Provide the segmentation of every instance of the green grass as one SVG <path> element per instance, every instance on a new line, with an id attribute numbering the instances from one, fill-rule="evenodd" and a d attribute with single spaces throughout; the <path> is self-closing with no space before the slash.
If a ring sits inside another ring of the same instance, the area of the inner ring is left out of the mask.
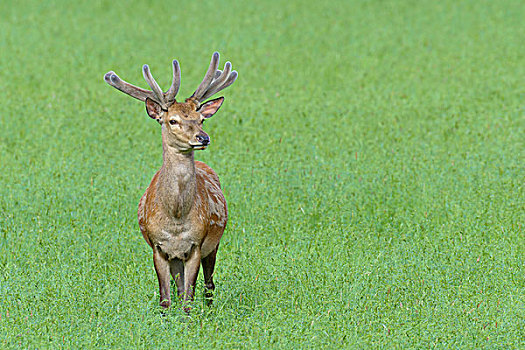
<path id="1" fill-rule="evenodd" d="M 87 2 L 43 1 L 0 1 L 0 250 L 0 348 L 220 348 L 525 348 L 525 196 L 524 192 L 525 78 L 525 5 L 519 1 L 348 1 L 182 2 L 138 1 L 117 3 L 97 0 Z M 216 275 L 217 288 L 213 308 L 203 306 L 201 273 L 194 310 L 187 318 L 175 307 L 163 317 L 158 307 L 158 289 L 149 249 L 138 229 L 135 207 L 162 159 L 159 126 L 146 115 L 144 105 L 105 85 L 102 75 L 111 69 L 127 80 L 145 87 L 139 67 L 147 62 L 163 88 L 169 85 L 171 59 L 178 58 L 182 69 L 181 97 L 188 97 L 200 81 L 215 49 L 239 71 L 239 80 L 225 92 L 226 103 L 206 127 L 213 141 L 209 149 L 196 155 L 219 173 L 230 210 L 230 220 L 220 247 Z"/>

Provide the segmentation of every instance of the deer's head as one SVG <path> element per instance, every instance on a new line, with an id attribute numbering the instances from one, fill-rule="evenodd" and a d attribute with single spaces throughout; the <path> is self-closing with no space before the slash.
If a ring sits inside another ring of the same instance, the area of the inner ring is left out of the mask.
<path id="1" fill-rule="evenodd" d="M 226 62 L 223 71 L 218 70 L 219 55 L 216 51 L 212 56 L 211 62 L 207 72 L 201 83 L 192 96 L 188 98 L 183 102 L 177 102 L 176 98 L 180 85 L 180 68 L 177 60 L 173 60 L 173 79 L 172 84 L 168 91 L 163 92 L 151 74 L 148 65 L 143 65 L 143 74 L 146 81 L 152 90 L 146 90 L 123 81 L 112 71 L 105 74 L 104 78 L 107 83 L 121 91 L 135 98 L 145 102 L 147 114 L 162 126 L 163 141 L 168 147 L 172 147 L 181 152 L 186 152 L 206 148 L 210 142 L 208 134 L 202 128 L 204 120 L 213 116 L 223 103 L 225 98 L 221 97 L 201 103 L 207 99 L 232 84 L 237 79 L 237 71 L 231 71 L 231 62 Z"/>

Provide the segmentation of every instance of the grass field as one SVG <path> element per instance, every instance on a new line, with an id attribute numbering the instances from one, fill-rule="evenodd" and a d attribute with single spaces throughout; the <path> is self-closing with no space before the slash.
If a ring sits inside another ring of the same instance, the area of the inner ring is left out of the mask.
<path id="1" fill-rule="evenodd" d="M 525 3 L 518 1 L 353 1 L 178 2 L 142 1 L 116 2 L 95 0 L 87 2 L 53 1 L 0 1 L 0 260 L 0 348 L 322 348 L 525 348 L 525 161 L 524 156 L 525 124 Z M 173 57 L 181 62 L 182 87 L 178 97 L 188 97 L 200 82 L 215 49 L 239 71 L 239 80 L 225 91 L 226 102 L 217 115 L 205 125 L 213 141 L 208 150 L 195 154 L 218 172 L 230 208 L 230 220 L 217 257 L 215 304 L 210 308 L 204 307 L 202 272 L 193 312 L 188 317 L 174 307 L 163 317 L 158 306 L 158 287 L 149 249 L 138 230 L 136 204 L 162 160 L 159 124 L 147 117 L 143 104 L 114 90 L 103 81 L 103 74 L 113 69 L 125 80 L 145 87 L 140 68 L 146 62 L 163 88 L 169 86 Z"/>

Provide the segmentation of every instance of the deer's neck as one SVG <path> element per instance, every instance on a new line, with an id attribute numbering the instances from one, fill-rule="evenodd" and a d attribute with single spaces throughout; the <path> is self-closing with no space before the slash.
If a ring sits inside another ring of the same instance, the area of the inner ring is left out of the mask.
<path id="1" fill-rule="evenodd" d="M 157 191 L 163 207 L 172 217 L 179 218 L 184 218 L 190 211 L 194 203 L 196 194 L 196 174 L 194 156 L 193 151 L 188 153 L 181 153 L 169 147 L 163 146 L 163 164 L 160 170 Z"/>

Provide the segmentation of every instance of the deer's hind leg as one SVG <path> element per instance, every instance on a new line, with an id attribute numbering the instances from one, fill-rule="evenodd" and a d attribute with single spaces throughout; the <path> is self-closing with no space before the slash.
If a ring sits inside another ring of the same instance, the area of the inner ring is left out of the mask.
<path id="1" fill-rule="evenodd" d="M 215 287 L 215 285 L 213 281 L 213 277 L 214 269 L 216 261 L 216 257 L 219 245 L 217 243 L 217 247 L 211 253 L 201 260 L 202 265 L 203 269 L 204 279 L 206 291 L 205 292 L 205 297 L 207 305 L 210 306 L 213 301 L 213 294 Z"/>
<path id="2" fill-rule="evenodd" d="M 184 262 L 181 260 L 176 258 L 171 260 L 170 259 L 169 265 L 170 263 L 170 271 L 173 278 L 177 286 L 177 293 L 180 300 L 182 300 L 184 295 Z"/>

